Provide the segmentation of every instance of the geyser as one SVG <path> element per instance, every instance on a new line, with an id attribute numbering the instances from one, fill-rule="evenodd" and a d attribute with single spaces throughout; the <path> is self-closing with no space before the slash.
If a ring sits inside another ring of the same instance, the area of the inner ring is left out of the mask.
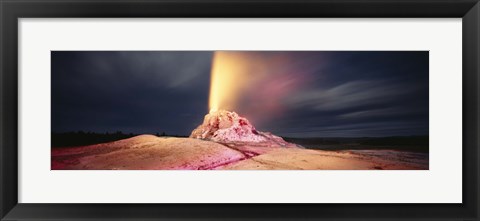
<path id="1" fill-rule="evenodd" d="M 234 112 L 243 108 L 238 106 L 240 106 L 242 98 L 249 98 L 256 97 L 263 98 L 270 101 L 275 101 L 275 94 L 253 93 L 252 91 L 258 87 L 262 87 L 261 91 L 273 91 L 278 94 L 279 90 L 272 90 L 271 84 L 274 80 L 266 82 L 271 70 L 275 70 L 276 64 L 281 63 L 282 60 L 275 57 L 263 56 L 259 54 L 239 52 L 216 51 L 213 58 L 211 74 L 211 80 L 209 100 L 209 104 L 210 112 L 204 117 L 204 122 L 191 132 L 190 137 L 224 143 L 246 142 L 249 143 L 260 143 L 273 146 L 290 147 L 296 146 L 285 141 L 281 138 L 270 133 L 257 131 L 250 121 Z M 266 110 L 271 114 L 273 110 Z"/>

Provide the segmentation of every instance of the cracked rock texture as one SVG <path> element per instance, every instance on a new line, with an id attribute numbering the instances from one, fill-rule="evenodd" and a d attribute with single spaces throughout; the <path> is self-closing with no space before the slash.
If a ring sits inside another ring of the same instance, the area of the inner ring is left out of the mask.
<path id="1" fill-rule="evenodd" d="M 193 130 L 190 136 L 192 138 L 207 140 L 223 143 L 237 143 L 250 144 L 259 146 L 282 147 L 300 147 L 294 144 L 286 142 L 283 138 L 279 137 L 267 132 L 257 131 L 253 125 L 245 118 L 238 115 L 238 113 L 222 110 L 211 112 L 205 116 L 203 123 Z"/>

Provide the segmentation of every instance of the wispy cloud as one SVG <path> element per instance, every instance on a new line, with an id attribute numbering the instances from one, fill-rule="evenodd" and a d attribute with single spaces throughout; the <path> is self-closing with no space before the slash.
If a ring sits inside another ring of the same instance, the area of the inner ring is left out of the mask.
<path id="1" fill-rule="evenodd" d="M 292 105 L 299 107 L 309 107 L 315 110 L 326 111 L 330 111 L 339 110 L 381 103 L 390 100 L 396 99 L 398 96 L 414 92 L 415 88 L 410 85 L 403 84 L 378 80 L 372 80 L 370 81 L 352 81 L 344 83 L 328 89 L 315 89 L 303 92 L 300 92 L 292 96 L 288 101 Z"/>
<path id="2" fill-rule="evenodd" d="M 339 115 L 339 118 L 347 119 L 351 119 L 379 117 L 387 117 L 398 116 L 414 114 L 419 113 L 426 110 L 420 109 L 414 109 L 402 107 L 400 106 L 395 106 L 397 107 L 393 107 L 378 109 L 373 109 L 358 111 L 350 112 L 343 114 Z"/>

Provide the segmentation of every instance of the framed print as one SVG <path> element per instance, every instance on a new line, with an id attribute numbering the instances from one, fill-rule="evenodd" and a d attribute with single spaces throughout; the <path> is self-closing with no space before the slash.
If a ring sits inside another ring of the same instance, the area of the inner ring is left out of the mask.
<path id="1" fill-rule="evenodd" d="M 159 219 L 215 219 L 230 220 L 293 219 L 344 220 L 371 219 L 407 220 L 431 219 L 478 220 L 478 144 L 479 4 L 477 0 L 457 1 L 300 1 L 141 1 L 91 1 L 87 0 L 43 1 L 5 1 L 1 2 L 2 25 L 1 94 L 1 220 L 56 219 Z"/>

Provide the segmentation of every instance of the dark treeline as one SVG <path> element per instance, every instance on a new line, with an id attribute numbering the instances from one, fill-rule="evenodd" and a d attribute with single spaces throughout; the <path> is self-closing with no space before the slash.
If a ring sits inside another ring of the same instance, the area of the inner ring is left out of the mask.
<path id="1" fill-rule="evenodd" d="M 388 137 L 372 138 L 363 140 L 359 143 L 366 145 L 379 146 L 389 145 L 408 146 L 428 146 L 429 144 L 429 137 L 427 136 L 409 136 L 407 137 Z"/>
<path id="2" fill-rule="evenodd" d="M 69 147 L 89 145 L 115 141 L 119 140 L 134 137 L 140 134 L 128 133 L 123 133 L 122 131 L 118 131 L 113 133 L 105 132 L 107 133 L 99 133 L 91 132 L 77 131 L 75 132 L 53 133 L 51 137 L 52 143 L 52 147 Z M 158 133 L 152 134 L 161 137 L 163 136 L 168 137 L 184 137 L 179 135 L 169 135 L 164 132 Z"/>
<path id="3" fill-rule="evenodd" d="M 407 151 L 422 152 L 429 152 L 429 136 L 399 136 L 397 137 L 368 137 L 346 138 L 295 138 L 283 137 L 286 141 L 298 144 L 311 149 L 333 150 L 354 149 L 391 149 Z M 101 133 L 77 131 L 78 132 L 52 133 L 52 147 L 73 147 L 110 142 L 133 137 L 140 134 L 128 133 L 123 133 L 121 130 L 113 133 Z M 180 135 L 166 134 L 165 132 L 151 134 L 160 137 L 187 137 Z"/>
<path id="4" fill-rule="evenodd" d="M 368 137 L 346 138 L 291 138 L 285 137 L 284 139 L 289 142 L 295 143 L 303 146 L 307 148 L 329 150 L 356 149 L 390 149 L 407 151 L 420 152 L 429 152 L 429 136 L 393 136 L 391 137 Z"/>

